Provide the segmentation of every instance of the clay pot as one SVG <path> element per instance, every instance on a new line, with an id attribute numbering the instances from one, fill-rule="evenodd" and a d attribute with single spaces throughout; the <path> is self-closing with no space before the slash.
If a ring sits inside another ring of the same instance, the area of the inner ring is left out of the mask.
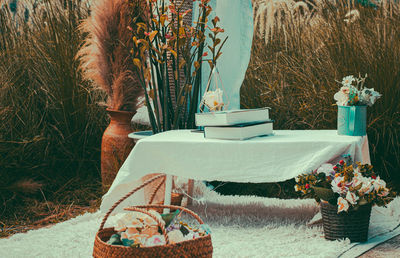
<path id="1" fill-rule="evenodd" d="M 120 168 L 133 148 L 135 143 L 132 139 L 128 138 L 128 134 L 132 132 L 131 125 L 131 119 L 136 112 L 131 112 L 106 109 L 109 115 L 111 120 L 102 137 L 101 154 L 101 173 L 103 190 L 107 191 L 114 180 Z"/>

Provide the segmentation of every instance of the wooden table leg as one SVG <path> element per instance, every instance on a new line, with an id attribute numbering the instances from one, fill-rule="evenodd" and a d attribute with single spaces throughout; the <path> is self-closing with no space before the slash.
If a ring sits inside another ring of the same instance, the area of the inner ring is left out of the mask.
<path id="1" fill-rule="evenodd" d="M 193 192 L 194 188 L 194 181 L 193 179 L 189 179 L 188 182 L 188 196 L 189 196 L 187 201 L 187 205 L 192 205 Z"/>

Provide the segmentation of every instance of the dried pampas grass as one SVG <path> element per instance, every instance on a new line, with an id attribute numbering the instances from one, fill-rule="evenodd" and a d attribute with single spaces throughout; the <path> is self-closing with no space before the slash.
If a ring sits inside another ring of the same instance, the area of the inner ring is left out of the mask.
<path id="1" fill-rule="evenodd" d="M 29 194 L 33 194 L 40 190 L 43 186 L 43 184 L 39 182 L 35 181 L 31 179 L 22 179 L 18 181 L 7 187 L 8 190 L 12 192 L 19 193 Z"/>
<path id="2" fill-rule="evenodd" d="M 132 40 L 132 33 L 127 29 L 131 22 L 131 8 L 127 0 L 96 0 L 92 10 L 91 16 L 83 22 L 80 28 L 83 32 L 89 33 L 85 43 L 76 56 L 80 59 L 85 78 L 93 81 L 95 85 L 104 91 L 108 94 L 108 99 L 107 104 L 110 109 L 116 110 L 131 111 L 135 112 L 137 109 L 137 99 L 142 93 L 142 88 L 139 83 L 133 63 L 130 57 L 130 53 Z"/>

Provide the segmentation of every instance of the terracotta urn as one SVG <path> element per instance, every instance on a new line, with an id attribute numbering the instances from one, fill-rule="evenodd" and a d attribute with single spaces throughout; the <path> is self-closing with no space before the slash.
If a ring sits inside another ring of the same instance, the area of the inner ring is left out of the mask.
<path id="1" fill-rule="evenodd" d="M 131 125 L 131 119 L 136 112 L 131 112 L 106 109 L 110 117 L 110 123 L 103 134 L 101 148 L 101 173 L 103 190 L 107 191 L 113 182 L 120 168 L 134 146 L 134 141 L 128 137 L 128 134 L 132 132 Z"/>

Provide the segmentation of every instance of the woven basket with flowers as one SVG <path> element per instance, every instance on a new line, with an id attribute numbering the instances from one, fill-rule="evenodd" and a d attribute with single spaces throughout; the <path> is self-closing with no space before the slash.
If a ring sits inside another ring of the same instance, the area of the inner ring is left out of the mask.
<path id="1" fill-rule="evenodd" d="M 351 242 L 364 242 L 368 240 L 368 231 L 372 205 L 384 206 L 393 200 L 396 195 L 385 185 L 387 184 L 374 173 L 372 165 L 357 163 L 353 164 L 350 157 L 348 156 L 335 165 L 329 164 L 324 164 L 316 170 L 308 174 L 302 174 L 296 178 L 295 190 L 300 192 L 307 197 L 313 197 L 320 203 L 325 239 L 332 240 L 349 238 Z"/>

